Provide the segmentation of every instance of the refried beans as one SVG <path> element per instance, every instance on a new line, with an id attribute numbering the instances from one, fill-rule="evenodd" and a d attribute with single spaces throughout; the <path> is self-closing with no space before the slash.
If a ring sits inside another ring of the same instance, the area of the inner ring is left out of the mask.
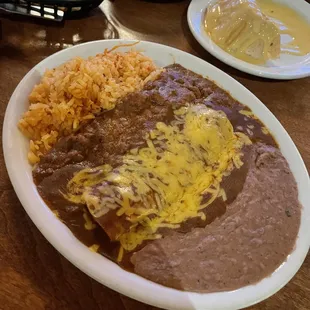
<path id="1" fill-rule="evenodd" d="M 197 228 L 186 234 L 176 233 L 170 236 L 152 242 L 133 255 L 134 271 L 146 278 L 164 285 L 180 289 L 201 292 L 209 292 L 233 290 L 256 282 L 272 273 L 286 258 L 293 249 L 300 224 L 300 211 L 296 183 L 286 161 L 281 154 L 279 150 L 271 146 L 257 144 L 252 148 L 249 163 L 250 167 L 242 190 L 234 202 L 227 206 L 226 213 L 204 228 Z"/>

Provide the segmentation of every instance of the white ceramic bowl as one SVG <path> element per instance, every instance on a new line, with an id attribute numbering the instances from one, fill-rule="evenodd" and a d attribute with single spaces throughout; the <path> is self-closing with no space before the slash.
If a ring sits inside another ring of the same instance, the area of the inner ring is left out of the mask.
<path id="1" fill-rule="evenodd" d="M 206 8 L 217 0 L 192 0 L 187 13 L 187 18 L 190 29 L 197 41 L 211 54 L 225 63 L 235 68 L 244 72 L 262 77 L 274 79 L 295 79 L 310 76 L 310 53 L 304 56 L 299 56 L 289 55 L 281 53 L 280 58 L 275 60 L 270 60 L 264 65 L 254 65 L 238 59 L 223 50 L 212 41 L 205 31 L 202 26 Z M 297 12 L 310 23 L 310 4 L 303 0 L 268 0 L 285 4 L 293 9 Z"/>
<path id="2" fill-rule="evenodd" d="M 179 310 L 198 309 L 238 309 L 258 302 L 272 295 L 287 283 L 294 275 L 301 265 L 307 253 L 310 242 L 310 187 L 308 173 L 298 151 L 288 134 L 275 117 L 253 94 L 235 80 L 220 70 L 200 59 L 184 52 L 167 46 L 148 42 L 141 42 L 136 46 L 154 59 L 159 66 L 164 66 L 176 62 L 215 81 L 219 86 L 228 91 L 238 100 L 251 108 L 256 115 L 260 118 L 274 135 L 282 150 L 298 183 L 299 199 L 303 206 L 301 224 L 295 250 L 281 266 L 269 277 L 256 284 L 233 291 L 208 294 L 202 294 L 179 291 L 156 284 L 136 275 L 123 270 L 113 262 L 98 254 L 92 252 L 72 235 L 69 229 L 57 219 L 40 197 L 32 180 L 31 167 L 27 161 L 28 141 L 17 128 L 18 121 L 23 113 L 27 108 L 27 96 L 47 68 L 52 68 L 59 65 L 75 56 L 85 57 L 99 53 L 120 43 L 131 43 L 134 41 L 106 40 L 86 43 L 59 52 L 47 58 L 33 68 L 23 79 L 17 87 L 11 98 L 6 111 L 3 130 L 3 145 L 6 165 L 11 181 L 18 196 L 27 213 L 38 228 L 51 244 L 63 255 L 81 270 L 103 284 L 121 293 L 133 298 L 162 308 Z M 129 48 L 120 48 L 124 50 Z"/>

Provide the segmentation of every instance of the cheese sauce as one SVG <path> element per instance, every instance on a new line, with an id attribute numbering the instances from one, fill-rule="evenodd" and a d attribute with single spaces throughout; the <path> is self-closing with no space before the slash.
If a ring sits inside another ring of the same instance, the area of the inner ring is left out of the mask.
<path id="1" fill-rule="evenodd" d="M 302 56 L 310 53 L 310 24 L 295 11 L 285 5 L 267 0 L 221 0 L 207 8 L 204 24 L 205 29 L 211 38 L 217 45 L 235 57 L 250 63 L 257 64 L 264 64 L 267 60 L 280 58 L 280 53 Z"/>
<path id="2" fill-rule="evenodd" d="M 281 52 L 283 53 L 295 55 L 299 56 L 303 56 L 310 53 L 310 23 L 301 16 L 294 10 L 282 4 L 273 2 L 269 0 L 258 0 L 257 3 L 264 14 L 270 18 L 273 23 L 277 26 L 281 35 Z"/>

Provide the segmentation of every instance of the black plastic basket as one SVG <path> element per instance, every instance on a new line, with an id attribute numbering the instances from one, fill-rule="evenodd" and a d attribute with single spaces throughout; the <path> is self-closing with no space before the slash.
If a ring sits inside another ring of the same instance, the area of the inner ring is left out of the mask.
<path id="1" fill-rule="evenodd" d="M 9 14 L 16 14 L 26 16 L 31 16 L 36 18 L 40 18 L 57 21 L 63 21 L 64 19 L 75 18 L 83 15 L 88 13 L 92 9 L 97 7 L 104 0 L 47 0 L 39 1 L 17 0 L 0 0 L 0 12 L 2 11 Z"/>

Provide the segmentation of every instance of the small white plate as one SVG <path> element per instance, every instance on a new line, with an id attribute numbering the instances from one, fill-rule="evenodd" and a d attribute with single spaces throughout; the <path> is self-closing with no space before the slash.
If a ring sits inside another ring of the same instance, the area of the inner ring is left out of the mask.
<path id="1" fill-rule="evenodd" d="M 226 90 L 236 99 L 250 108 L 263 122 L 276 139 L 289 164 L 298 185 L 299 199 L 304 208 L 302 209 L 301 222 L 295 249 L 273 274 L 254 285 L 247 286 L 234 291 L 204 294 L 186 292 L 162 286 L 126 271 L 108 259 L 91 251 L 77 239 L 71 232 L 53 213 L 40 197 L 32 178 L 32 170 L 27 160 L 29 142 L 16 127 L 21 116 L 28 108 L 28 97 L 35 84 L 39 82 L 46 69 L 56 67 L 74 57 L 79 56 L 84 58 L 103 52 L 106 48 L 110 49 L 116 45 L 134 43 L 128 40 L 104 40 L 86 43 L 61 51 L 45 59 L 34 67 L 23 79 L 14 91 L 7 107 L 3 127 L 3 150 L 7 169 L 16 193 L 27 213 L 38 228 L 50 243 L 65 257 L 81 270 L 101 283 L 121 293 L 138 300 L 161 308 L 179 310 L 215 310 L 238 309 L 254 304 L 272 295 L 284 286 L 294 275 L 301 265 L 308 251 L 310 243 L 310 186 L 309 175 L 297 149 L 290 137 L 275 116 L 268 110 L 264 104 L 242 85 L 222 71 L 197 57 L 171 47 L 149 42 L 140 42 L 136 47 L 154 60 L 158 66 L 165 66 L 176 62 L 193 71 L 209 78 L 214 81 L 222 88 Z M 128 47 L 121 47 L 122 51 L 128 50 Z"/>
<path id="2" fill-rule="evenodd" d="M 215 44 L 207 34 L 202 26 L 206 8 L 217 0 L 192 0 L 187 13 L 187 18 L 190 29 L 197 41 L 211 54 L 220 60 L 229 65 L 244 72 L 254 75 L 267 78 L 276 79 L 295 79 L 310 76 L 310 53 L 304 56 L 296 56 L 284 54 L 281 54 L 279 59 L 267 62 L 265 65 L 254 65 L 238 59 L 226 52 Z M 276 2 L 282 3 L 292 8 L 296 11 L 310 23 L 310 5 L 304 0 L 272 0 Z"/>

